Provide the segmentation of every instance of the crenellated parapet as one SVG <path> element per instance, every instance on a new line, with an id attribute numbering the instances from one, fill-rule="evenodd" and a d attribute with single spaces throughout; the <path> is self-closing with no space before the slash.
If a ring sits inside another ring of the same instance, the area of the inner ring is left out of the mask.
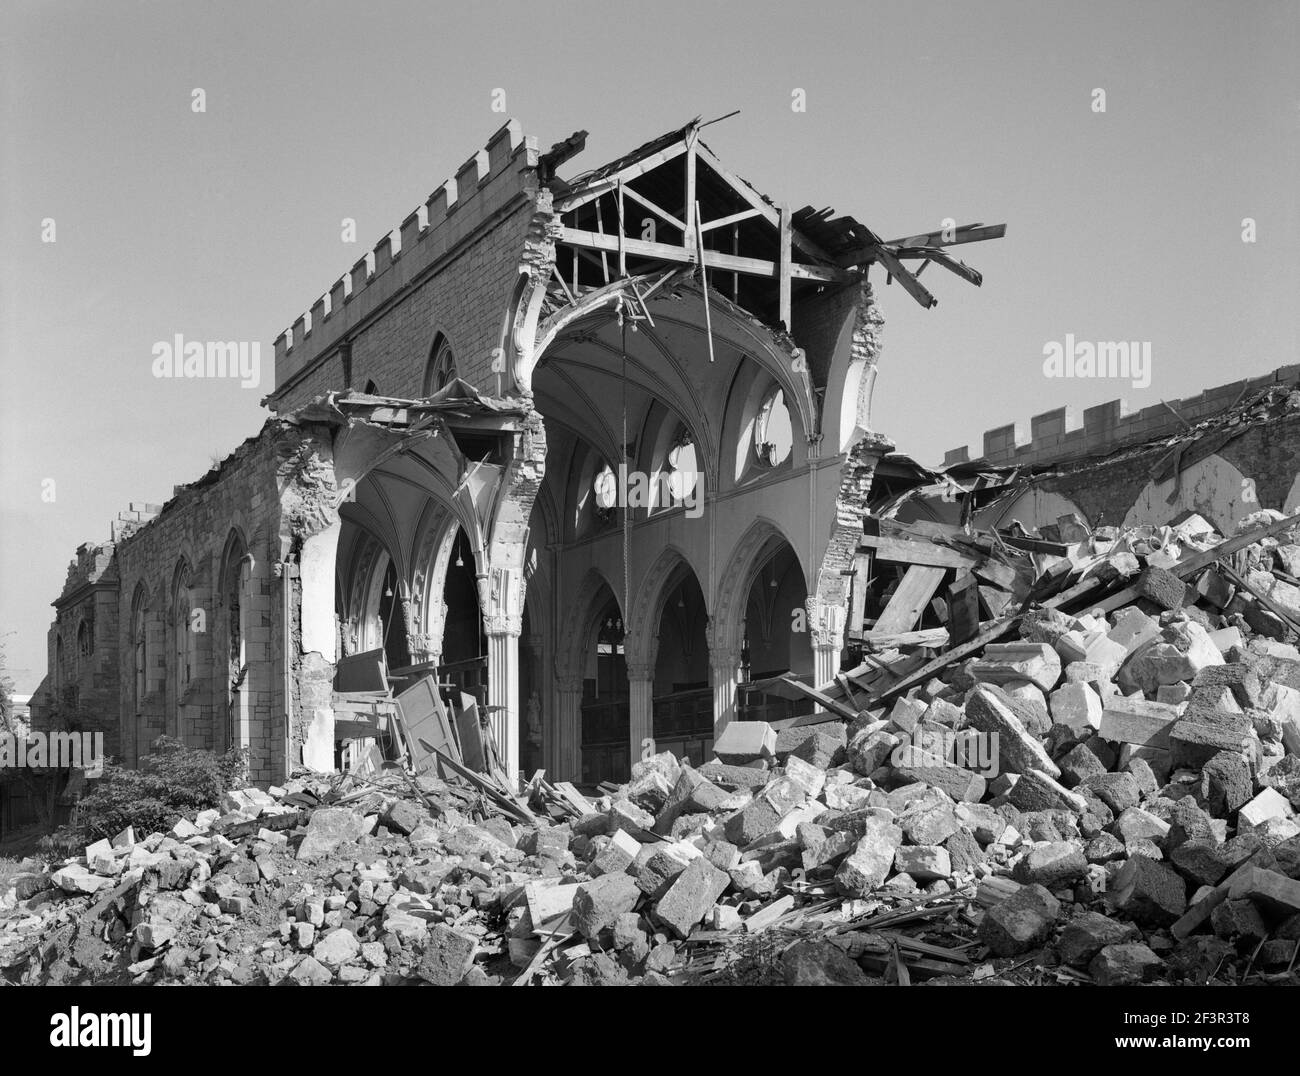
<path id="1" fill-rule="evenodd" d="M 1179 434 L 1247 399 L 1268 386 L 1277 384 L 1296 386 L 1300 381 L 1300 364 L 1292 364 L 1254 378 L 1242 379 L 1205 390 L 1196 396 L 1158 403 L 1132 412 L 1123 398 L 1083 409 L 1081 416 L 1073 408 L 1063 407 L 1031 417 L 1029 423 L 1011 423 L 984 432 L 981 449 L 973 455 L 971 447 L 965 446 L 946 452 L 943 463 L 944 467 L 978 460 L 991 466 L 1042 465 L 1081 457 L 1105 455 L 1119 449 Z"/>
<path id="2" fill-rule="evenodd" d="M 514 204 L 521 194 L 536 191 L 537 139 L 524 135 L 518 121 L 510 120 L 424 201 L 324 292 L 314 303 L 274 340 L 276 390 L 270 401 L 290 382 L 344 342 L 397 295 L 455 252 L 480 226 Z"/>

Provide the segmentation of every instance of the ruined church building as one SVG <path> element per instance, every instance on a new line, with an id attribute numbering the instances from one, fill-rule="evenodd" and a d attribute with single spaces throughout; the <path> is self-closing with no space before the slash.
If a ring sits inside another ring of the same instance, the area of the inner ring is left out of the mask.
<path id="1" fill-rule="evenodd" d="M 383 648 L 390 670 L 426 663 L 489 706 L 508 773 L 592 782 L 625 778 L 648 741 L 701 762 L 719 726 L 736 717 L 787 717 L 795 703 L 738 692 L 738 684 L 789 669 L 821 684 L 840 670 L 844 598 L 874 474 L 891 444 L 871 429 L 870 402 L 883 322 L 866 271 L 873 263 L 928 306 L 930 295 L 857 220 L 776 205 L 726 168 L 688 124 L 605 166 L 562 181 L 556 170 L 584 147 L 579 134 L 544 153 L 511 121 L 275 340 L 275 386 L 263 430 L 162 506 L 135 505 L 114 524 L 112 541 L 79 549 L 51 629 L 49 693 L 118 718 L 109 749 L 133 765 L 161 733 L 212 749 L 247 747 L 256 783 L 283 781 L 330 722 L 335 663 L 343 656 Z M 975 284 L 979 274 L 935 252 L 942 265 Z"/>

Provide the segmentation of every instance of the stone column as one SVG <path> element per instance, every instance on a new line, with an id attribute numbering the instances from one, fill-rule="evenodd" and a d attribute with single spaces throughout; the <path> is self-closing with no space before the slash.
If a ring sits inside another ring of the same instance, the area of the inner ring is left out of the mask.
<path id="1" fill-rule="evenodd" d="M 583 679 L 580 674 L 557 677 L 560 706 L 555 724 L 554 745 L 554 767 L 559 780 L 579 780 L 581 776 L 581 710 Z"/>
<path id="2" fill-rule="evenodd" d="M 519 743 L 519 675 L 518 658 L 519 626 L 490 623 L 488 635 L 488 673 L 489 679 L 488 704 L 505 708 L 491 714 L 491 724 L 494 736 L 502 755 L 503 766 L 512 791 L 516 790 L 520 760 Z"/>
<path id="3" fill-rule="evenodd" d="M 841 652 L 843 648 L 844 610 L 842 605 L 812 596 L 805 601 L 807 620 L 813 657 L 813 686 L 820 688 L 830 683 L 839 671 Z"/>
<path id="4" fill-rule="evenodd" d="M 740 651 L 738 647 L 719 646 L 710 648 L 711 683 L 713 690 L 714 737 L 731 721 L 736 717 L 736 697 L 740 674 Z"/>
<path id="5" fill-rule="evenodd" d="M 655 667 L 654 662 L 639 661 L 626 663 L 629 686 L 629 768 L 643 757 L 647 740 L 653 741 L 653 683 Z"/>

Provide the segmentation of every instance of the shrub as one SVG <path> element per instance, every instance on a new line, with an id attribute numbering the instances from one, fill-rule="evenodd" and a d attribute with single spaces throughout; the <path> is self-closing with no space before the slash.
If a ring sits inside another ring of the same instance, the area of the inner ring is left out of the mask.
<path id="1" fill-rule="evenodd" d="M 247 752 L 233 749 L 220 757 L 208 750 L 189 748 L 173 738 L 161 737 L 155 742 L 152 753 L 141 760 L 139 769 L 128 769 L 115 764 L 106 764 L 103 776 L 93 782 L 93 787 L 78 803 L 73 819 L 52 836 L 52 847 L 77 849 L 98 839 L 111 837 L 132 825 L 140 836 L 169 829 L 182 817 L 217 806 L 223 792 L 246 785 Z"/>

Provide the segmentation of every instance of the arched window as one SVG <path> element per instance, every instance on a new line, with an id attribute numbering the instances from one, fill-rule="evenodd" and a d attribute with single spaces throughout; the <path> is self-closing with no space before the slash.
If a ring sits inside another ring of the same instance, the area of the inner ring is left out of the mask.
<path id="1" fill-rule="evenodd" d="M 665 456 L 665 470 L 667 477 L 667 491 L 672 505 L 679 505 L 692 497 L 700 479 L 697 457 L 692 435 L 686 428 L 682 426 Z"/>
<path id="2" fill-rule="evenodd" d="M 454 356 L 450 344 L 440 334 L 434 343 L 425 372 L 422 395 L 426 397 L 433 395 L 444 387 L 457 376 Z"/>
<path id="3" fill-rule="evenodd" d="M 754 453 L 758 464 L 770 468 L 777 467 L 789 458 L 793 443 L 790 413 L 781 388 L 775 385 L 764 397 L 754 424 Z"/>
<path id="4" fill-rule="evenodd" d="M 77 632 L 77 654 L 79 663 L 90 658 L 94 651 L 93 631 L 84 619 L 79 624 Z"/>
<path id="5" fill-rule="evenodd" d="M 193 594 L 188 564 L 183 561 L 177 567 L 174 583 L 172 608 L 178 692 L 183 693 L 190 685 L 194 676 L 196 664 L 197 638 L 193 622 Z"/>
<path id="6" fill-rule="evenodd" d="M 133 660 L 133 689 L 134 707 L 138 712 L 147 693 L 147 651 L 145 613 L 145 593 L 142 587 L 138 587 L 133 600 L 131 616 L 131 640 Z"/>
<path id="7" fill-rule="evenodd" d="M 603 525 L 612 522 L 616 516 L 618 497 L 617 479 L 610 465 L 604 462 L 594 477 L 592 486 L 595 508 L 595 516 L 598 523 Z"/>

